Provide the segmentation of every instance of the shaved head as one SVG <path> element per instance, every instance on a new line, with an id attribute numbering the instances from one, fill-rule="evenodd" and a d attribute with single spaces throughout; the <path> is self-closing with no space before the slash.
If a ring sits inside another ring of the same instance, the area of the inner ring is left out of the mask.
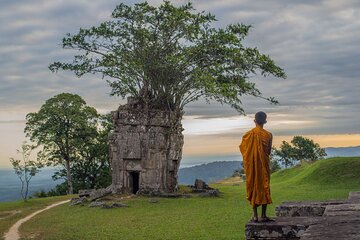
<path id="1" fill-rule="evenodd" d="M 266 120 L 267 116 L 265 112 L 261 111 L 257 112 L 255 115 L 255 119 L 256 123 L 257 123 L 261 125 L 265 124 L 267 122 Z"/>

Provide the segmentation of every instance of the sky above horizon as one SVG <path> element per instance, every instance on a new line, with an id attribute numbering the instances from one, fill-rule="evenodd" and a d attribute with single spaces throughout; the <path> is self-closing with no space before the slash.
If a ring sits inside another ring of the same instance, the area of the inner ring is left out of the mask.
<path id="1" fill-rule="evenodd" d="M 247 97 L 242 100 L 247 116 L 239 116 L 237 112 L 229 107 L 215 103 L 207 104 L 203 101 L 192 103 L 185 108 L 186 113 L 183 121 L 185 138 L 184 156 L 237 154 L 242 134 L 253 127 L 253 114 L 260 110 L 268 112 L 268 123 L 266 127 L 274 133 L 274 143 L 278 146 L 282 140 L 290 140 L 295 134 L 309 137 L 320 143 L 321 147 L 355 146 L 360 145 L 360 94 L 360 1 L 339 1 L 335 0 L 317 1 L 297 0 L 293 1 L 267 0 L 254 1 L 248 0 L 195 0 L 194 7 L 199 11 L 204 11 L 214 13 L 218 20 L 214 25 L 220 27 L 239 22 L 253 25 L 248 37 L 244 41 L 246 46 L 259 48 L 262 53 L 270 55 L 275 62 L 285 70 L 288 78 L 284 79 L 254 77 L 250 78 L 265 96 L 273 96 L 279 100 L 280 105 L 271 105 L 263 100 Z M 48 71 L 48 65 L 55 61 L 70 61 L 73 55 L 72 51 L 61 49 L 61 41 L 66 33 L 76 33 L 80 27 L 87 28 L 110 19 L 111 12 L 120 1 L 108 0 L 91 1 L 79 0 L 66 1 L 62 0 L 47 1 L 43 0 L 24 1 L 0 0 L 0 167 L 9 165 L 9 157 L 16 156 L 16 150 L 26 138 L 23 132 L 26 113 L 37 111 L 46 100 L 62 92 L 69 92 L 81 95 L 90 106 L 94 106 L 99 112 L 104 113 L 114 110 L 125 101 L 118 98 L 109 96 L 110 89 L 100 76 L 87 75 L 81 78 L 75 77 L 73 73 L 61 71 L 55 74 Z M 188 1 L 177 0 L 172 2 L 176 5 L 184 4 Z M 151 4 L 159 5 L 162 1 L 147 1 Z M 127 4 L 133 4 L 138 1 L 121 1 Z"/>

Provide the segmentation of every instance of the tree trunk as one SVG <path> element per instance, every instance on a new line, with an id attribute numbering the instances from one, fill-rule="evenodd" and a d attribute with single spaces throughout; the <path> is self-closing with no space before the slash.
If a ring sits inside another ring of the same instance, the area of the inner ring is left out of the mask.
<path id="1" fill-rule="evenodd" d="M 26 184 L 25 195 L 25 200 L 26 202 L 28 198 L 29 186 L 30 178 L 29 180 L 26 180 Z"/>
<path id="2" fill-rule="evenodd" d="M 68 190 L 68 194 L 73 194 L 73 186 L 71 172 L 70 165 L 70 161 L 68 160 L 66 160 L 66 166 L 67 174 Z"/>

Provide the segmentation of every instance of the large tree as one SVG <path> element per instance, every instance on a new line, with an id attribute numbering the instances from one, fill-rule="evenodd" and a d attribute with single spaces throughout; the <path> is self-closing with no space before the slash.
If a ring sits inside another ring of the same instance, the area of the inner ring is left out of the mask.
<path id="1" fill-rule="evenodd" d="M 107 187 L 111 184 L 109 153 L 109 147 L 108 136 L 113 129 L 114 126 L 112 122 L 112 118 L 110 114 L 99 115 L 97 131 L 91 138 L 84 140 L 77 150 L 77 160 L 72 162 L 71 170 L 74 192 L 76 192 L 81 189 L 95 189 Z M 53 177 L 55 179 L 67 179 L 67 174 L 66 169 L 58 170 Z"/>
<path id="2" fill-rule="evenodd" d="M 151 108 L 167 109 L 182 112 L 185 105 L 202 97 L 208 101 L 213 100 L 230 105 L 239 112 L 243 113 L 240 96 L 249 95 L 266 99 L 273 103 L 277 103 L 275 99 L 271 97 L 265 98 L 249 78 L 257 74 L 265 76 L 272 75 L 283 78 L 287 77 L 284 72 L 269 56 L 260 53 L 257 48 L 245 47 L 242 42 L 249 32 L 251 26 L 235 23 L 222 28 L 216 28 L 211 25 L 217 20 L 213 14 L 202 12 L 196 12 L 191 3 L 177 7 L 165 0 L 159 7 L 151 6 L 146 2 L 128 6 L 122 3 L 117 6 L 112 14 L 112 19 L 102 23 L 98 26 L 87 29 L 81 29 L 76 35 L 68 34 L 62 41 L 63 48 L 79 50 L 79 54 L 75 56 L 73 62 L 55 62 L 48 67 L 53 71 L 64 70 L 73 71 L 79 77 L 89 73 L 94 74 L 99 73 L 107 80 L 112 89 L 111 95 L 115 95 L 123 97 L 130 96 L 134 97 L 146 107 Z"/>
<path id="3" fill-rule="evenodd" d="M 72 163 L 80 159 L 79 150 L 84 148 L 84 144 L 92 140 L 97 135 L 97 123 L 98 115 L 96 109 L 87 106 L 85 101 L 78 95 L 67 93 L 62 93 L 49 99 L 43 104 L 38 112 L 27 114 L 26 119 L 27 120 L 25 130 L 26 135 L 32 141 L 43 147 L 38 156 L 47 160 L 50 165 L 63 165 L 66 171 L 66 178 L 68 185 L 68 193 L 73 194 L 73 184 L 71 170 Z"/>

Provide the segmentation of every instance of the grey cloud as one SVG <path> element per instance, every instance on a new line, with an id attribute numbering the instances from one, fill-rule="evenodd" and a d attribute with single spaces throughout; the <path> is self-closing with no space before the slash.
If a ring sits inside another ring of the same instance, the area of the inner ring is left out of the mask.
<path id="1" fill-rule="evenodd" d="M 360 61 L 360 47 L 357 42 L 360 37 L 360 3 L 356 1 L 314 1 L 298 0 L 294 1 L 266 0 L 257 1 L 237 0 L 198 0 L 193 3 L 197 10 L 209 11 L 215 14 L 218 20 L 215 26 L 223 26 L 230 23 L 241 22 L 254 26 L 245 42 L 247 46 L 258 47 L 263 53 L 268 54 L 287 72 L 288 79 L 263 78 L 258 76 L 251 77 L 265 96 L 274 96 L 280 101 L 280 105 L 270 105 L 264 100 L 248 97 L 243 98 L 243 106 L 247 114 L 251 115 L 260 109 L 274 115 L 288 113 L 291 118 L 299 118 L 314 121 L 313 126 L 300 126 L 296 129 L 291 128 L 275 130 L 282 134 L 350 133 L 360 129 L 358 122 L 360 101 L 359 95 L 360 87 L 360 70 L 358 66 Z M 91 75 L 78 79 L 72 73 L 60 72 L 52 75 L 46 67 L 53 61 L 70 61 L 73 55 L 72 51 L 61 49 L 60 42 L 67 32 L 76 33 L 80 27 L 90 27 L 108 19 L 118 1 L 87 1 L 83 0 L 63 1 L 53 1 L 35 0 L 33 1 L 2 1 L 0 12 L 0 91 L 1 109 L 10 109 L 17 105 L 35 109 L 50 97 L 61 92 L 71 92 L 81 94 L 89 104 L 107 111 L 116 108 L 123 100 L 116 98 L 111 98 L 107 95 L 110 91 L 104 80 L 97 76 Z M 189 104 L 185 109 L 187 115 L 202 118 L 229 117 L 239 115 L 235 110 L 217 103 L 207 104 L 203 101 Z M 179 6 L 188 1 L 172 1 Z M 158 4 L 162 1 L 149 1 L 153 4 Z M 136 1 L 124 1 L 128 4 Z"/>

